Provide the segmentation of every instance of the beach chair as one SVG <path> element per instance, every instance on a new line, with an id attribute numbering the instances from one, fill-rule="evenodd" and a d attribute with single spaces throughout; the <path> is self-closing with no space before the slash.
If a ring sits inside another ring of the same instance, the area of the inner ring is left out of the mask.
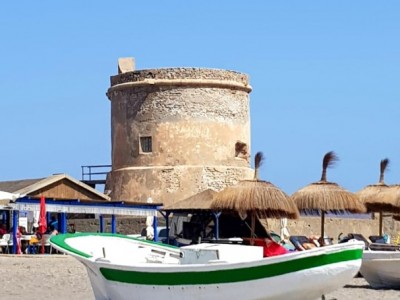
<path id="1" fill-rule="evenodd" d="M 372 235 L 370 237 L 369 235 L 369 240 L 373 243 L 385 243 L 384 236 Z"/>
<path id="2" fill-rule="evenodd" d="M 7 247 L 7 253 L 10 253 L 10 247 L 13 247 L 13 239 L 11 235 L 12 234 L 5 234 L 3 235 L 3 239 L 7 244 L 6 249 Z"/>
<path id="3" fill-rule="evenodd" d="M 359 241 L 363 241 L 365 245 L 365 249 L 368 249 L 370 244 L 370 242 L 361 234 L 353 233 L 349 233 L 348 235 L 340 239 L 339 243 L 342 243 L 347 242 L 352 239 L 354 239 Z"/>
<path id="4" fill-rule="evenodd" d="M 45 253 L 53 254 L 52 253 L 52 246 L 49 241 L 52 235 L 50 234 L 44 234 L 43 237 L 43 239 L 40 239 L 39 243 L 37 245 L 38 249 L 38 253 L 41 253 L 41 250 L 42 242 L 45 248 Z"/>
<path id="5" fill-rule="evenodd" d="M 0 246 L 2 250 L 2 253 L 9 253 L 10 234 L 4 234 L 0 240 Z"/>
<path id="6" fill-rule="evenodd" d="M 302 251 L 317 247 L 316 246 L 316 245 L 309 240 L 310 239 L 305 236 L 295 236 L 291 235 L 289 239 L 290 241 L 296 249 L 296 250 L 301 251 Z"/>
<path id="7" fill-rule="evenodd" d="M 293 251 L 297 249 L 292 245 L 292 244 L 285 240 L 282 240 L 280 235 L 276 233 L 271 231 L 272 232 L 267 232 L 267 236 L 271 239 L 275 241 L 277 243 L 282 246 L 287 250 L 289 251 Z"/>

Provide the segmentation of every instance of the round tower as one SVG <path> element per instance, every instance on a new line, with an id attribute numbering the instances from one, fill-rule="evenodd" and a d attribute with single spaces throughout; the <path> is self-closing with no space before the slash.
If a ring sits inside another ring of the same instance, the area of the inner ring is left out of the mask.
<path id="1" fill-rule="evenodd" d="M 139 70 L 135 71 L 133 59 L 119 59 L 119 74 L 111 77 L 111 86 L 108 90 L 107 95 L 111 102 L 112 170 L 107 177 L 106 190 L 110 191 L 111 199 L 144 202 L 150 197 L 155 201 L 166 204 L 184 199 L 209 188 L 218 191 L 243 179 L 252 178 L 254 173 L 250 166 L 250 129 L 249 96 L 251 89 L 247 75 L 233 71 L 198 68 L 174 68 Z"/>

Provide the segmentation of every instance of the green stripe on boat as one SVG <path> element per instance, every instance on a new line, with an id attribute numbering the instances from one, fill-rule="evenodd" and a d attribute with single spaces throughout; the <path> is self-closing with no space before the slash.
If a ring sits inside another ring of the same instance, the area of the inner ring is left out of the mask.
<path id="1" fill-rule="evenodd" d="M 218 284 L 254 280 L 282 275 L 308 269 L 336 263 L 361 259 L 363 251 L 360 249 L 347 250 L 342 252 L 302 258 L 291 260 L 286 262 L 282 262 L 260 266 L 235 269 L 231 269 L 201 272 L 169 272 L 157 273 L 129 271 L 106 268 L 100 268 L 100 271 L 107 280 L 124 283 L 150 285 L 181 285 Z"/>

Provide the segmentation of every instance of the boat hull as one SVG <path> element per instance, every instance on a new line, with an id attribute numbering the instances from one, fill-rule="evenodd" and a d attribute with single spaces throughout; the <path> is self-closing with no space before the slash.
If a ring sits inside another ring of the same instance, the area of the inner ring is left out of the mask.
<path id="1" fill-rule="evenodd" d="M 218 262 L 206 264 L 190 264 L 184 265 L 148 263 L 120 264 L 112 263 L 104 258 L 87 257 L 73 252 L 54 240 L 53 247 L 73 255 L 86 266 L 96 299 L 157 299 L 163 297 L 174 297 L 174 299 L 239 299 L 243 300 L 270 299 L 316 299 L 345 285 L 357 274 L 361 265 L 362 249 L 362 244 L 340 244 L 302 252 L 296 252 L 279 256 L 250 261 L 229 263 L 225 262 Z"/>
<path id="2" fill-rule="evenodd" d="M 372 288 L 381 289 L 400 289 L 400 251 L 377 251 L 365 250 L 363 254 L 363 258 L 361 267 L 360 272 L 365 279 L 370 285 Z"/>
<path id="3" fill-rule="evenodd" d="M 187 285 L 147 285 L 123 283 L 104 279 L 99 271 L 96 275 L 89 271 L 89 276 L 96 295 L 96 299 L 162 299 L 162 297 L 177 299 L 265 299 L 316 299 L 327 293 L 333 291 L 349 282 L 356 274 L 361 264 L 354 262 L 343 264 L 334 264 L 328 268 L 322 267 L 269 278 L 233 283 L 213 284 L 201 285 L 203 284 Z M 340 279 L 331 280 L 334 277 L 340 277 Z"/>

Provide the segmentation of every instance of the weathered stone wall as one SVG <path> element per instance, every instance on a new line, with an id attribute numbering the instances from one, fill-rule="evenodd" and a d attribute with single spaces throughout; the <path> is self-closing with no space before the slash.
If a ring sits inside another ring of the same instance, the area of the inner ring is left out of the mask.
<path id="1" fill-rule="evenodd" d="M 106 188 L 111 191 L 111 199 L 145 202 L 151 196 L 155 202 L 167 203 L 184 199 L 208 188 L 219 190 L 240 180 L 253 177 L 249 159 L 250 147 L 250 127 L 249 94 L 251 90 L 247 75 L 232 71 L 191 68 L 172 68 L 168 69 L 142 70 L 124 73 L 111 77 L 111 86 L 107 94 L 111 101 L 112 129 L 112 171 L 108 174 Z M 152 151 L 145 153 L 141 147 L 140 137 L 151 137 Z M 243 152 L 238 153 L 236 147 L 238 142 L 245 144 Z"/>
<path id="2" fill-rule="evenodd" d="M 159 201 L 166 205 L 174 201 L 183 200 L 191 195 L 196 194 L 206 189 L 211 188 L 214 190 L 222 190 L 225 186 L 235 184 L 239 178 L 248 178 L 253 176 L 254 172 L 250 168 L 216 166 L 214 167 L 209 166 L 205 167 L 199 166 L 166 166 L 155 168 L 127 168 L 113 172 L 113 184 L 112 188 L 118 190 L 124 199 L 137 199 L 144 202 L 150 195 L 155 202 Z"/>

